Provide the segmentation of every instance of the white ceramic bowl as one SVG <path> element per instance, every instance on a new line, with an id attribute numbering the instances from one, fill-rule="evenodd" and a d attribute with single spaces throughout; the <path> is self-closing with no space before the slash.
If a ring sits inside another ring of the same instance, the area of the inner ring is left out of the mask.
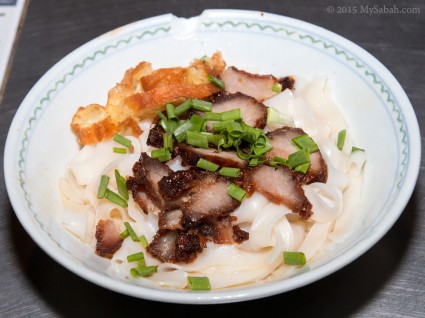
<path id="1" fill-rule="evenodd" d="M 259 298 L 284 292 L 308 284 L 334 272 L 357 258 L 378 241 L 391 227 L 405 208 L 413 190 L 418 176 L 421 148 L 417 120 L 409 100 L 397 81 L 383 65 L 360 47 L 333 33 L 302 21 L 266 13 L 228 10 L 207 10 L 202 15 L 189 19 L 179 19 L 169 14 L 140 21 L 109 32 L 87 43 L 64 58 L 43 76 L 28 94 L 17 111 L 9 132 L 6 145 L 4 163 L 6 183 L 10 199 L 19 220 L 36 243 L 55 260 L 76 274 L 96 284 L 121 293 L 152 300 L 181 303 L 226 303 Z M 78 149 L 75 137 L 69 129 L 70 121 L 78 106 L 96 102 L 105 104 L 107 90 L 119 81 L 125 70 L 143 60 L 152 62 L 154 68 L 187 65 L 195 57 L 210 54 L 220 49 L 229 65 L 253 67 L 260 64 L 263 72 L 280 75 L 290 74 L 306 76 L 326 74 L 336 83 L 335 93 L 354 136 L 359 145 L 368 150 L 364 208 L 367 209 L 361 231 L 341 244 L 340 248 L 317 263 L 310 264 L 309 269 L 300 275 L 257 285 L 206 292 L 175 291 L 134 285 L 111 277 L 85 261 L 80 249 L 82 244 L 70 244 L 66 235 L 54 216 L 61 208 L 58 187 L 58 177 L 63 175 L 67 164 Z"/>

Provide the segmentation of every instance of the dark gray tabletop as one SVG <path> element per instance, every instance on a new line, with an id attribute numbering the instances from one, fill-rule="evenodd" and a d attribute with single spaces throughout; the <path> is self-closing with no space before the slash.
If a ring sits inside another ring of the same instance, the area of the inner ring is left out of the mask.
<path id="1" fill-rule="evenodd" d="M 425 193 L 424 156 L 422 151 L 421 170 L 416 188 L 407 207 L 393 228 L 371 249 L 355 261 L 341 270 L 317 282 L 290 292 L 258 300 L 234 304 L 207 306 L 194 306 L 158 303 L 125 296 L 94 285 L 73 274 L 55 262 L 36 245 L 20 225 L 9 202 L 1 168 L 0 199 L 0 317 L 131 317 L 152 314 L 161 316 L 170 315 L 201 316 L 205 313 L 216 313 L 220 316 L 229 315 L 244 315 L 256 312 L 272 315 L 299 317 L 310 315 L 318 317 L 425 317 Z M 6 137 L 12 118 L 26 94 L 41 76 L 55 63 L 76 48 L 95 37 L 119 26 L 148 17 L 169 13 L 184 17 L 197 15 L 207 8 L 251 9 L 284 15 L 310 22 L 342 35 L 370 52 L 392 72 L 406 92 L 415 110 L 421 129 L 425 131 L 425 3 L 421 1 L 385 1 L 386 8 L 410 9 L 419 7 L 420 13 L 390 13 L 364 14 L 336 13 L 339 7 L 345 12 L 355 7 L 360 11 L 360 5 L 384 9 L 384 2 L 352 1 L 349 5 L 331 0 L 290 1 L 228 0 L 169 0 L 165 1 L 141 0 L 72 1 L 38 0 L 30 2 L 15 54 L 3 101 L 0 105 L 0 133 L 2 154 Z M 334 6 L 335 13 L 328 13 L 328 6 Z"/>

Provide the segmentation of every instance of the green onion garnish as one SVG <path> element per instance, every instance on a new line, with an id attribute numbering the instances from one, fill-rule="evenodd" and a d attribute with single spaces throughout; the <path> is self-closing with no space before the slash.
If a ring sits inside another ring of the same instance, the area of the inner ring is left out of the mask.
<path id="1" fill-rule="evenodd" d="M 255 155 L 260 156 L 271 150 L 273 147 L 269 139 L 265 135 L 259 136 L 263 138 L 264 138 L 265 142 L 264 146 L 260 147 L 256 145 L 255 146 L 253 149 Z"/>
<path id="2" fill-rule="evenodd" d="M 124 225 L 129 233 L 130 236 L 134 242 L 138 242 L 139 240 L 139 239 L 133 228 L 131 226 L 129 222 L 124 222 Z"/>
<path id="3" fill-rule="evenodd" d="M 254 167 L 252 166 L 257 166 L 260 162 L 260 160 L 259 159 L 254 157 L 255 158 L 250 159 L 249 164 L 249 166 Z"/>
<path id="4" fill-rule="evenodd" d="M 128 151 L 124 148 L 120 147 L 113 147 L 113 152 L 115 153 L 126 154 L 127 152 Z"/>
<path id="5" fill-rule="evenodd" d="M 208 79 L 211 83 L 215 85 L 221 89 L 224 89 L 225 87 L 225 83 L 217 78 L 211 75 L 208 75 Z"/>
<path id="6" fill-rule="evenodd" d="M 306 263 L 306 258 L 304 253 L 302 252 L 294 252 L 284 251 L 283 254 L 283 256 L 285 264 L 290 265 L 305 265 Z"/>
<path id="7" fill-rule="evenodd" d="M 214 163 L 209 161 L 202 158 L 201 157 L 198 161 L 196 166 L 200 168 L 204 169 L 208 171 L 214 172 L 218 170 L 220 166 Z"/>
<path id="8" fill-rule="evenodd" d="M 240 123 L 235 121 L 228 121 L 226 125 L 226 129 L 229 135 L 234 138 L 238 138 L 242 136 L 243 132 L 242 127 Z"/>
<path id="9" fill-rule="evenodd" d="M 146 267 L 146 262 L 144 258 L 139 260 L 138 259 L 138 263 L 137 268 L 141 268 Z"/>
<path id="10" fill-rule="evenodd" d="M 213 131 L 216 132 L 221 132 L 225 130 L 226 130 L 226 124 L 229 122 L 225 121 L 227 122 L 222 121 L 218 121 L 213 123 Z"/>
<path id="11" fill-rule="evenodd" d="M 161 162 L 167 161 L 171 159 L 171 154 L 169 150 L 165 148 L 162 148 L 158 149 L 152 150 L 151 155 L 152 158 L 156 158 L 157 159 Z"/>
<path id="12" fill-rule="evenodd" d="M 186 130 L 186 143 L 193 146 L 201 148 L 208 148 L 208 137 L 202 133 L 201 132 L 193 131 L 188 130 L 187 132 Z"/>
<path id="13" fill-rule="evenodd" d="M 219 174 L 226 177 L 238 177 L 240 174 L 240 169 L 238 168 L 224 167 L 219 170 Z"/>
<path id="14" fill-rule="evenodd" d="M 210 121 L 221 121 L 221 113 L 206 112 L 205 115 L 205 120 Z"/>
<path id="15" fill-rule="evenodd" d="M 170 151 L 174 150 L 173 149 L 173 139 L 172 135 L 168 134 L 169 133 L 164 133 L 163 136 L 163 140 L 164 148 Z"/>
<path id="16" fill-rule="evenodd" d="M 346 132 L 345 128 L 344 130 L 342 130 L 338 133 L 337 146 L 339 150 L 342 150 L 345 142 Z"/>
<path id="17" fill-rule="evenodd" d="M 100 180 L 97 197 L 99 199 L 104 198 L 106 193 L 107 188 L 109 181 L 110 178 L 108 176 L 104 175 L 102 175 Z"/>
<path id="18" fill-rule="evenodd" d="M 139 253 L 132 254 L 127 256 L 127 261 L 129 262 L 133 262 L 137 261 L 144 260 L 144 253 L 142 252 L 137 252 Z"/>
<path id="19" fill-rule="evenodd" d="M 192 115 L 189 121 L 190 121 L 191 126 L 192 126 L 190 130 L 197 131 L 201 131 L 202 128 L 205 121 L 206 120 L 202 117 L 198 115 L 194 114 L 195 115 Z"/>
<path id="20" fill-rule="evenodd" d="M 158 111 L 157 114 L 160 118 L 160 123 L 159 121 L 160 126 L 164 129 L 164 131 L 170 134 L 174 133 L 173 132 L 176 128 L 177 124 L 176 122 L 172 120 L 168 120 L 163 113 Z"/>
<path id="21" fill-rule="evenodd" d="M 108 189 L 106 189 L 105 196 L 105 198 L 118 205 L 124 208 L 128 206 L 128 204 L 126 200 L 119 195 L 112 191 Z"/>
<path id="22" fill-rule="evenodd" d="M 221 120 L 224 121 L 233 121 L 237 120 L 242 119 L 242 117 L 241 112 L 239 108 L 235 108 L 237 109 L 234 109 L 224 112 L 221 113 Z"/>
<path id="23" fill-rule="evenodd" d="M 281 113 L 276 109 L 268 106 L 267 111 L 267 124 L 277 124 L 281 125 L 292 126 L 294 125 L 293 118 L 289 116 L 285 115 Z"/>
<path id="24" fill-rule="evenodd" d="M 115 133 L 113 137 L 113 140 L 122 145 L 128 148 L 130 148 L 132 145 L 131 141 L 123 136 L 116 133 Z"/>
<path id="25" fill-rule="evenodd" d="M 189 276 L 187 277 L 188 285 L 189 289 L 194 290 L 210 290 L 211 288 L 210 282 L 208 278 L 209 277 L 195 277 Z"/>
<path id="26" fill-rule="evenodd" d="M 124 231 L 120 233 L 120 237 L 123 239 L 125 239 L 130 236 L 130 235 L 127 229 L 125 230 Z"/>
<path id="27" fill-rule="evenodd" d="M 210 102 L 205 101 L 197 99 L 192 99 L 192 103 L 193 109 L 205 112 L 211 112 L 212 108 L 212 103 Z"/>
<path id="28" fill-rule="evenodd" d="M 166 108 L 167 116 L 169 120 L 175 119 L 179 119 L 178 118 L 175 113 L 175 108 L 173 104 L 166 104 Z"/>
<path id="29" fill-rule="evenodd" d="M 365 150 L 364 149 L 353 146 L 351 151 L 352 153 L 358 151 L 360 151 L 364 152 Z"/>
<path id="30" fill-rule="evenodd" d="M 115 175 L 117 186 L 118 192 L 121 196 L 123 198 L 126 200 L 130 199 L 129 198 L 128 190 L 126 184 L 126 179 L 122 176 L 120 174 L 118 170 L 116 168 L 115 170 Z"/>
<path id="31" fill-rule="evenodd" d="M 299 165 L 294 168 L 294 171 L 303 173 L 304 175 L 307 172 L 310 166 L 310 163 L 307 163 Z"/>
<path id="32" fill-rule="evenodd" d="M 190 130 L 192 129 L 192 125 L 190 121 L 187 121 L 175 129 L 173 133 L 176 139 L 179 143 L 182 143 L 186 138 L 186 131 Z"/>
<path id="33" fill-rule="evenodd" d="M 246 191 L 235 184 L 233 183 L 231 183 L 227 190 L 227 194 L 239 201 L 242 201 L 246 195 Z"/>
<path id="34" fill-rule="evenodd" d="M 310 163 L 310 153 L 308 149 L 302 149 L 298 151 L 289 155 L 288 158 L 287 163 L 290 167 L 294 169 L 298 166 L 308 163 Z"/>
<path id="35" fill-rule="evenodd" d="M 145 266 L 143 267 L 132 268 L 130 271 L 130 273 L 135 277 L 147 277 L 152 275 L 157 272 L 157 266 Z"/>
<path id="36" fill-rule="evenodd" d="M 310 153 L 312 153 L 319 150 L 318 146 L 310 136 L 306 134 L 303 134 L 293 138 L 292 141 L 293 144 L 300 149 L 309 149 Z"/>
<path id="37" fill-rule="evenodd" d="M 143 236 L 139 236 L 139 240 L 144 248 L 147 248 L 149 244 L 149 242 L 148 242 L 146 237 L 144 236 L 146 235 L 141 235 Z"/>
<path id="38" fill-rule="evenodd" d="M 176 116 L 179 117 L 179 116 L 192 108 L 192 101 L 193 100 L 189 99 L 187 100 L 178 106 L 176 107 L 174 111 Z"/>
<path id="39" fill-rule="evenodd" d="M 278 93 L 280 93 L 282 90 L 282 85 L 283 84 L 277 83 L 276 84 L 272 86 L 272 91 Z"/>

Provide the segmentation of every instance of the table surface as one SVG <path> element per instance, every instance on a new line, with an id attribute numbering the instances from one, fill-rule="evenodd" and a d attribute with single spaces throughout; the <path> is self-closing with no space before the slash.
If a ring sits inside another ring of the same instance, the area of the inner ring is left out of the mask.
<path id="1" fill-rule="evenodd" d="M 164 315 L 182 310 L 181 315 L 198 317 L 211 308 L 220 315 L 235 315 L 243 313 L 277 310 L 280 315 L 295 314 L 302 317 L 311 314 L 322 317 L 425 317 L 425 194 L 424 157 L 423 152 L 418 182 L 406 209 L 391 230 L 370 250 L 353 262 L 337 272 L 310 285 L 285 293 L 262 299 L 234 304 L 197 306 L 166 304 L 138 299 L 116 293 L 87 282 L 59 265 L 41 250 L 26 233 L 18 221 L 8 198 L 1 168 L 0 199 L 1 208 L 0 227 L 0 317 L 85 317 L 90 315 L 106 317 L 121 317 L 125 315 L 143 315 L 150 312 Z M 419 8 L 420 14 L 332 14 L 327 12 L 328 6 L 342 6 L 338 1 L 304 1 L 178 0 L 157 1 L 151 0 L 64 1 L 38 0 L 29 3 L 0 110 L 0 132 L 2 153 L 11 120 L 26 94 L 42 75 L 65 55 L 93 38 L 119 26 L 138 20 L 170 12 L 181 17 L 194 16 L 209 8 L 226 8 L 256 10 L 288 16 L 315 24 L 342 35 L 367 50 L 385 65 L 398 80 L 406 92 L 414 108 L 421 128 L 425 130 L 425 3 L 420 1 L 385 2 L 386 7 Z M 359 8 L 368 4 L 367 0 L 350 2 L 350 6 Z M 384 2 L 369 2 L 370 6 L 384 7 Z"/>

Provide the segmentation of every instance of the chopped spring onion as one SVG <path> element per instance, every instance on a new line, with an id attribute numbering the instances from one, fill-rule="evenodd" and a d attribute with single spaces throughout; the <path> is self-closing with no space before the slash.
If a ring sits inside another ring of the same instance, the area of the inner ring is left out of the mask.
<path id="1" fill-rule="evenodd" d="M 293 144 L 300 149 L 309 149 L 310 153 L 312 153 L 319 150 L 318 146 L 311 137 L 307 134 L 303 134 L 293 138 L 292 141 Z"/>
<path id="2" fill-rule="evenodd" d="M 226 130 L 226 124 L 229 122 L 225 121 L 227 122 L 221 121 L 217 121 L 219 122 L 214 122 L 213 125 L 213 131 L 216 132 L 221 132 L 225 130 Z"/>
<path id="3" fill-rule="evenodd" d="M 112 191 L 108 189 L 106 189 L 105 196 L 105 198 L 118 205 L 125 208 L 126 206 L 127 208 L 128 204 L 126 200 L 119 195 Z"/>
<path id="4" fill-rule="evenodd" d="M 282 90 L 282 85 L 283 84 L 277 83 L 276 84 L 272 86 L 272 91 L 278 93 L 280 93 Z"/>
<path id="5" fill-rule="evenodd" d="M 242 123 L 243 133 L 242 139 L 246 141 L 251 144 L 254 144 L 262 134 L 263 133 L 261 129 L 257 128 L 254 128 L 244 123 Z"/>
<path id="6" fill-rule="evenodd" d="M 287 115 L 285 115 L 280 112 L 276 109 L 268 106 L 267 111 L 267 124 L 276 124 L 289 126 L 293 127 L 294 126 L 294 122 L 292 117 Z"/>
<path id="7" fill-rule="evenodd" d="M 264 146 L 262 147 L 255 146 L 253 149 L 255 155 L 260 156 L 271 150 L 273 147 L 269 139 L 265 135 L 261 135 L 264 136 L 265 142 Z"/>
<path id="8" fill-rule="evenodd" d="M 151 155 L 152 158 L 156 158 L 161 162 L 167 161 L 171 159 L 171 154 L 169 150 L 165 148 L 162 148 L 158 149 L 152 150 Z"/>
<path id="9" fill-rule="evenodd" d="M 227 121 L 226 124 L 226 129 L 229 135 L 234 138 L 238 138 L 242 136 L 243 132 L 242 127 L 240 123 L 235 121 Z"/>
<path id="10" fill-rule="evenodd" d="M 200 132 L 187 130 L 189 131 L 186 131 L 186 143 L 193 146 L 201 148 L 208 148 L 208 137 L 204 134 Z"/>
<path id="11" fill-rule="evenodd" d="M 211 288 L 210 282 L 208 278 L 209 277 L 197 277 L 189 276 L 187 277 L 188 285 L 189 289 L 194 290 L 210 290 Z"/>
<path id="12" fill-rule="evenodd" d="M 142 259 L 141 259 L 138 261 L 137 268 L 141 268 L 146 267 L 146 262 L 144 258 Z"/>
<path id="13" fill-rule="evenodd" d="M 157 114 L 159 116 L 160 120 L 159 125 L 163 128 L 165 132 L 170 133 L 175 129 L 172 128 L 174 128 L 172 124 L 173 122 L 168 120 L 165 115 L 161 112 L 158 111 Z"/>
<path id="14" fill-rule="evenodd" d="M 273 161 L 277 163 L 277 164 L 288 165 L 287 160 L 281 157 L 277 156 L 275 156 L 273 160 Z"/>
<path id="15" fill-rule="evenodd" d="M 224 167 L 219 170 L 219 174 L 226 177 L 238 177 L 240 174 L 240 169 L 238 168 Z"/>
<path id="16" fill-rule="evenodd" d="M 208 79 L 211 83 L 215 85 L 221 89 L 224 89 L 225 87 L 225 83 L 217 78 L 211 75 L 208 75 Z"/>
<path id="17" fill-rule="evenodd" d="M 130 271 L 130 273 L 135 277 L 145 277 L 150 276 L 157 272 L 157 266 L 145 266 L 143 267 L 132 268 Z"/>
<path id="18" fill-rule="evenodd" d="M 113 137 L 113 140 L 122 145 L 128 148 L 130 148 L 132 145 L 131 141 L 123 136 L 116 133 L 115 133 Z"/>
<path id="19" fill-rule="evenodd" d="M 179 117 L 179 116 L 192 108 L 192 101 L 193 100 L 189 99 L 187 100 L 178 106 L 176 107 L 174 111 L 176 116 Z"/>
<path id="20" fill-rule="evenodd" d="M 364 152 L 365 150 L 364 149 L 353 146 L 351 151 L 352 153 L 358 151 L 360 151 Z"/>
<path id="21" fill-rule="evenodd" d="M 262 162 L 257 158 L 255 157 L 251 159 L 250 158 L 249 165 L 249 166 L 253 167 L 258 165 L 258 164 Z"/>
<path id="22" fill-rule="evenodd" d="M 129 222 L 124 222 L 124 225 L 129 233 L 130 236 L 134 242 L 138 242 L 139 240 L 139 239 L 133 228 L 131 226 Z"/>
<path id="23" fill-rule="evenodd" d="M 225 136 L 221 134 L 215 134 L 204 132 L 201 133 L 205 135 L 206 135 L 208 139 L 208 143 L 213 144 L 218 147 L 224 143 L 225 141 Z"/>
<path id="24" fill-rule="evenodd" d="M 175 113 L 175 108 L 173 104 L 166 104 L 166 108 L 167 116 L 169 120 L 178 119 L 178 118 Z"/>
<path id="25" fill-rule="evenodd" d="M 211 112 L 212 108 L 212 103 L 210 102 L 205 101 L 197 99 L 192 99 L 192 103 L 193 109 L 205 112 Z"/>
<path id="26" fill-rule="evenodd" d="M 97 197 L 99 199 L 104 198 L 106 193 L 107 188 L 109 181 L 110 178 L 108 176 L 104 175 L 102 175 L 100 180 Z"/>
<path id="27" fill-rule="evenodd" d="M 289 155 L 288 157 L 287 164 L 293 169 L 294 169 L 298 166 L 308 163 L 310 163 L 310 153 L 308 149 L 302 149 L 298 151 Z"/>
<path id="28" fill-rule="evenodd" d="M 137 261 L 144 260 L 144 253 L 142 252 L 137 252 L 139 253 L 132 254 L 127 256 L 127 261 L 129 262 L 133 262 Z"/>
<path id="29" fill-rule="evenodd" d="M 299 165 L 298 166 L 294 168 L 294 171 L 303 173 L 304 175 L 307 172 L 310 166 L 310 163 L 307 163 Z"/>
<path id="30" fill-rule="evenodd" d="M 130 236 L 130 235 L 127 229 L 125 230 L 124 231 L 120 233 L 120 237 L 123 239 L 124 239 Z"/>
<path id="31" fill-rule="evenodd" d="M 337 146 L 339 150 L 342 150 L 345 142 L 346 132 L 345 128 L 344 130 L 342 130 L 338 133 Z"/>
<path id="32" fill-rule="evenodd" d="M 187 121 L 175 129 L 173 133 L 176 139 L 179 143 L 183 142 L 186 138 L 186 131 L 190 130 L 192 129 L 192 125 L 190 121 Z"/>
<path id="33" fill-rule="evenodd" d="M 213 172 L 217 171 L 219 169 L 219 165 L 218 165 L 214 163 L 209 161 L 202 158 L 201 157 L 198 161 L 196 166 L 200 168 L 204 169 L 208 171 Z"/>
<path id="34" fill-rule="evenodd" d="M 115 153 L 126 154 L 127 152 L 128 151 L 124 148 L 120 147 L 113 147 L 113 152 Z"/>
<path id="35" fill-rule="evenodd" d="M 129 198 L 128 190 L 126 184 L 126 179 L 122 176 L 120 174 L 118 170 L 116 168 L 115 170 L 115 175 L 117 187 L 119 195 L 126 200 L 130 199 Z"/>
<path id="36" fill-rule="evenodd" d="M 242 117 L 241 112 L 239 108 L 235 108 L 237 109 L 234 109 L 227 111 L 221 113 L 221 120 L 224 121 L 233 121 L 237 120 L 242 119 Z"/>
<path id="37" fill-rule="evenodd" d="M 144 248 L 147 248 L 149 244 L 145 235 L 141 235 L 143 236 L 139 236 L 139 240 Z"/>
<path id="38" fill-rule="evenodd" d="M 205 121 L 206 120 L 202 117 L 198 115 L 194 114 L 195 115 L 192 115 L 189 121 L 190 121 L 191 126 L 192 126 L 190 130 L 197 131 L 201 131 L 202 128 Z"/>
<path id="39" fill-rule="evenodd" d="M 221 113 L 206 112 L 205 115 L 205 120 L 210 121 L 221 121 Z"/>
<path id="40" fill-rule="evenodd" d="M 163 140 L 164 148 L 170 151 L 173 149 L 173 139 L 172 135 L 168 134 L 169 133 L 164 133 L 163 136 Z"/>
<path id="41" fill-rule="evenodd" d="M 239 201 L 241 201 L 245 198 L 246 194 L 246 191 L 235 184 L 233 183 L 231 183 L 227 190 L 227 194 Z"/>
<path id="42" fill-rule="evenodd" d="M 306 263 L 306 258 L 304 253 L 302 252 L 294 252 L 284 251 L 283 254 L 283 256 L 285 264 L 290 265 L 305 265 Z"/>

